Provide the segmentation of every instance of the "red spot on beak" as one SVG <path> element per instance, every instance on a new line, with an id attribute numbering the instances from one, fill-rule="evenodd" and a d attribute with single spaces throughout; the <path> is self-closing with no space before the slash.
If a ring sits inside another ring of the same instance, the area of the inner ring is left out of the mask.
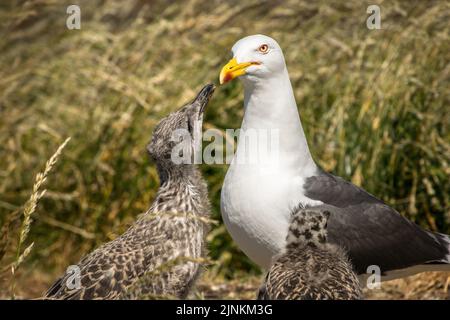
<path id="1" fill-rule="evenodd" d="M 228 81 L 232 80 L 232 74 L 229 72 L 228 71 L 225 75 L 224 80 L 223 78 L 223 83 L 227 83 Z"/>

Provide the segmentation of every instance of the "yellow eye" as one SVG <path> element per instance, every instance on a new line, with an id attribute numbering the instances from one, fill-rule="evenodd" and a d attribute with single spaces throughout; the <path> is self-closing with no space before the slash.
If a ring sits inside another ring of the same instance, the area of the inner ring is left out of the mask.
<path id="1" fill-rule="evenodd" d="M 267 44 L 264 44 L 260 46 L 258 50 L 262 53 L 267 53 L 269 48 Z"/>

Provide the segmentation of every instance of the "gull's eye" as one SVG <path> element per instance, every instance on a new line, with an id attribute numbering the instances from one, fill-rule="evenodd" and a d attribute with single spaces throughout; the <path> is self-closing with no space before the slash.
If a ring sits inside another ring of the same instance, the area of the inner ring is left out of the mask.
<path id="1" fill-rule="evenodd" d="M 269 48 L 267 44 L 262 44 L 264 45 L 261 45 L 258 49 L 259 52 L 263 53 L 267 53 Z"/>

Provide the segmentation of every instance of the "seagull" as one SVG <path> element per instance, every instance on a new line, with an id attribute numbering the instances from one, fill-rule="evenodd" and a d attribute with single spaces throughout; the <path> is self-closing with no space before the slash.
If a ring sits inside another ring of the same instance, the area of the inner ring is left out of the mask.
<path id="1" fill-rule="evenodd" d="M 211 212 L 206 183 L 195 165 L 188 162 L 177 163 L 172 160 L 172 151 L 176 144 L 173 135 L 176 130 L 190 135 L 192 139 L 186 139 L 192 149 L 199 145 L 197 129 L 201 130 L 204 109 L 215 89 L 214 85 L 207 85 L 200 92 L 194 101 L 164 118 L 155 128 L 152 139 L 147 149 L 156 164 L 161 184 L 155 199 L 147 212 L 142 215 L 126 232 L 114 240 L 101 246 L 86 256 L 77 265 L 78 273 L 67 273 L 54 283 L 45 295 L 46 299 L 80 300 L 107 299 L 185 298 L 198 276 L 201 268 L 201 261 L 206 251 L 205 239 L 209 226 L 208 220 Z M 187 152 L 196 151 L 185 148 Z M 74 277 L 78 277 L 78 285 Z"/>
<path id="2" fill-rule="evenodd" d="M 286 241 L 286 248 L 275 260 L 266 276 L 265 281 L 258 294 L 258 299 L 265 300 L 348 300 L 363 299 L 362 291 L 357 277 L 344 249 L 334 244 L 327 243 L 327 222 L 330 215 L 329 211 L 320 211 L 305 209 L 300 206 L 293 211 Z"/>
<path id="3" fill-rule="evenodd" d="M 274 39 L 263 35 L 252 35 L 239 40 L 232 48 L 233 57 L 220 71 L 220 83 L 224 84 L 238 77 L 242 80 L 244 91 L 244 114 L 235 155 L 228 169 L 221 191 L 221 211 L 224 222 L 233 239 L 249 258 L 265 269 L 269 267 L 273 257 L 283 250 L 289 225 L 290 212 L 298 205 L 308 208 L 331 212 L 328 227 L 329 241 L 346 249 L 357 273 L 362 276 L 367 273 L 369 267 L 379 270 L 383 281 L 398 278 L 425 271 L 437 270 L 450 271 L 450 236 L 427 231 L 405 218 L 382 201 L 359 187 L 339 177 L 323 171 L 312 159 L 300 119 L 282 49 Z M 250 131 L 274 133 L 278 145 L 267 153 L 273 161 L 264 161 L 265 157 L 256 157 L 256 161 L 241 161 L 270 141 L 266 135 L 259 135 L 257 139 L 242 139 L 242 135 Z"/>

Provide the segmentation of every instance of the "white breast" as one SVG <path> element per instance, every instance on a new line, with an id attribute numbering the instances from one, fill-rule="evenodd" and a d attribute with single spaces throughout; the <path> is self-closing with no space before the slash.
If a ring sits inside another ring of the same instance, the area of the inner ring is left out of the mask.
<path id="1" fill-rule="evenodd" d="M 261 166 L 241 165 L 232 163 L 227 173 L 222 190 L 221 199 L 221 211 L 224 222 L 233 239 L 249 258 L 265 269 L 269 267 L 273 256 L 279 253 L 283 250 L 289 224 L 291 210 L 300 203 L 307 204 L 321 204 L 304 196 L 302 190 L 304 180 L 299 175 L 295 176 L 285 168 L 279 168 L 279 170 L 269 170 Z"/>

